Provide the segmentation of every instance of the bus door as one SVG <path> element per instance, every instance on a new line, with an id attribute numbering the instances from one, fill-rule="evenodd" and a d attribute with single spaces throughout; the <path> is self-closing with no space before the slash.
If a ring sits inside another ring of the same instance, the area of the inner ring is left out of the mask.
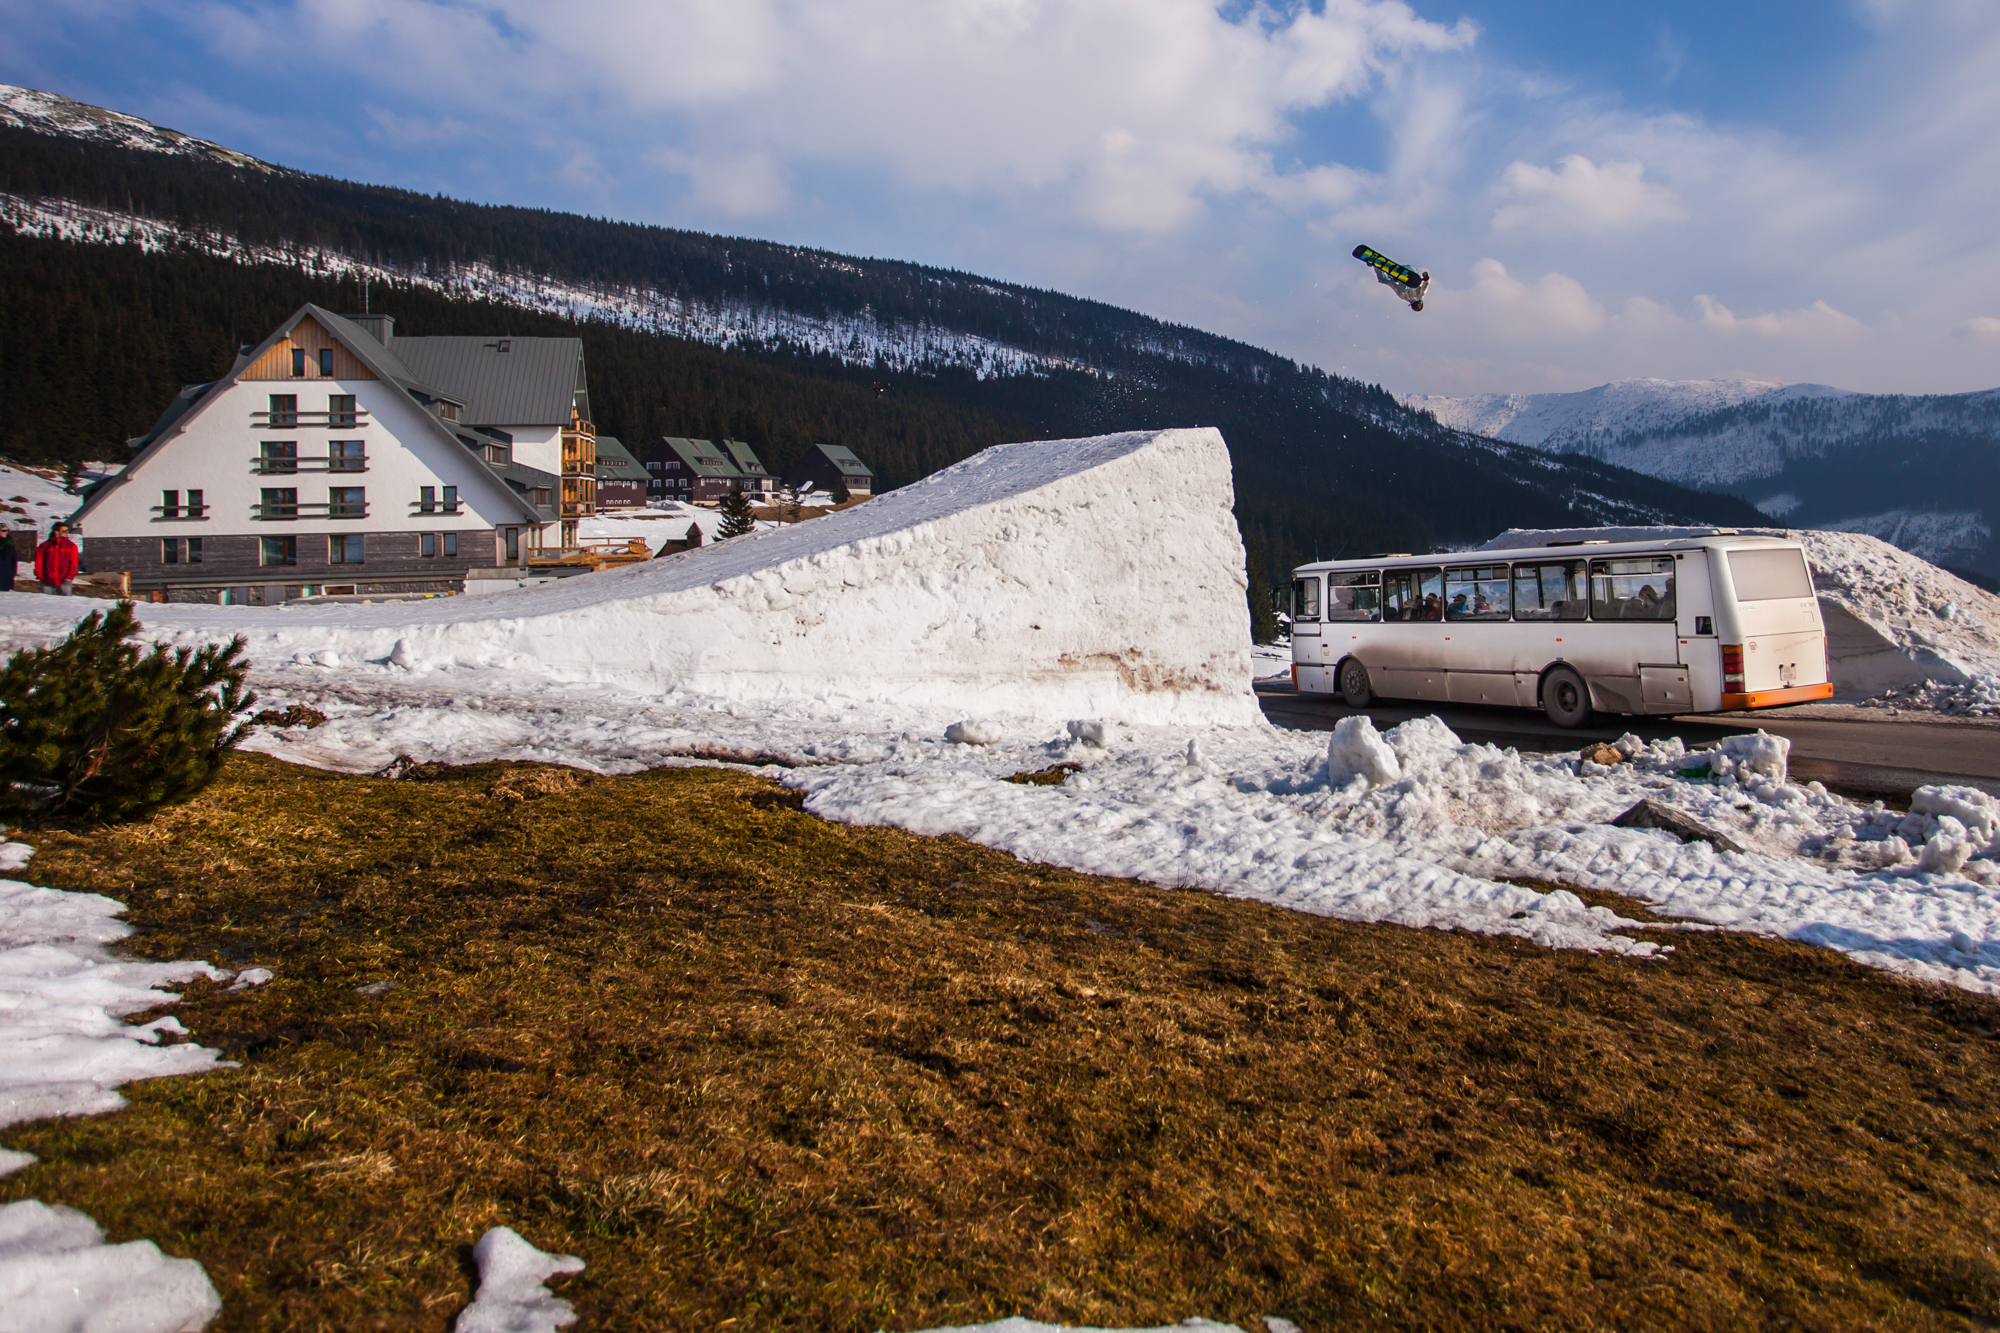
<path id="1" fill-rule="evenodd" d="M 1362 656 L 1379 694 L 1392 698 L 1443 701 L 1447 698 L 1447 676 L 1444 659 L 1445 641 L 1443 567 L 1382 570 L 1382 622 Z"/>
<path id="2" fill-rule="evenodd" d="M 1591 619 L 1588 654 L 1579 663 L 1601 706 L 1610 711 L 1634 713 L 1691 712 L 1693 704 L 1687 668 L 1682 658 L 1677 622 L 1678 578 L 1673 554 L 1605 557 L 1590 561 Z"/>

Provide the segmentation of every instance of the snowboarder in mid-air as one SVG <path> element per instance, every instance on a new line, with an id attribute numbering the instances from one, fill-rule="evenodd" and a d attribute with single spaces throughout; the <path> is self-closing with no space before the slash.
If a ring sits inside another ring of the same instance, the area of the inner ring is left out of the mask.
<path id="1" fill-rule="evenodd" d="M 1421 311 L 1430 276 L 1427 271 L 1420 273 L 1390 259 L 1366 245 L 1357 245 L 1352 255 L 1375 270 L 1378 281 L 1391 286 L 1399 298 L 1407 302 L 1413 311 Z"/>

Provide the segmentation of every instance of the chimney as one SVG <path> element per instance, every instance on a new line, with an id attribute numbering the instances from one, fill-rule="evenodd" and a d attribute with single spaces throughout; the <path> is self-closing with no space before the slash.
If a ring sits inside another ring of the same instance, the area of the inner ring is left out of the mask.
<path id="1" fill-rule="evenodd" d="M 345 315 L 345 318 L 368 333 L 384 346 L 388 347 L 392 344 L 394 316 L 385 314 L 366 313 Z"/>

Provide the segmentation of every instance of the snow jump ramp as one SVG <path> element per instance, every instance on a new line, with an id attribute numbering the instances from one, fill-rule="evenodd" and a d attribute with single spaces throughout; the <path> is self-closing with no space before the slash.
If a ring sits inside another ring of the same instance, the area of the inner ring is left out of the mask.
<path id="1" fill-rule="evenodd" d="M 1218 430 L 1197 428 L 1002 445 L 852 509 L 634 566 L 490 596 L 376 605 L 292 603 L 279 609 L 164 606 L 141 608 L 148 638 L 244 634 L 252 663 L 261 668 L 321 657 L 338 665 L 320 679 L 327 690 L 354 668 L 426 674 L 459 670 L 497 685 L 490 674 L 747 700 L 795 699 L 954 709 L 967 716 L 1088 717 L 1134 724 L 1256 725 L 1261 719 L 1252 686 L 1245 572 L 1226 446 Z M 10 618 L 17 633 L 44 608 L 15 604 Z"/>

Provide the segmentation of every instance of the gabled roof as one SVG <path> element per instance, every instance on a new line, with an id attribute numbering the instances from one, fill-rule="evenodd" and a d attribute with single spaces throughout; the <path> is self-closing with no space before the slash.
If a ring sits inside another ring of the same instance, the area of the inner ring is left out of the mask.
<path id="1" fill-rule="evenodd" d="M 813 446 L 836 465 L 844 475 L 872 477 L 872 472 L 848 447 L 821 443 Z"/>
<path id="2" fill-rule="evenodd" d="M 100 501 L 130 480 L 146 462 L 186 429 L 305 318 L 312 318 L 385 385 L 408 396 L 423 427 L 437 440 L 467 453 L 467 461 L 491 478 L 498 490 L 516 505 L 525 523 L 540 524 L 549 521 L 548 511 L 538 509 L 484 460 L 478 440 L 459 433 L 428 409 L 418 395 L 425 387 L 399 358 L 359 326 L 310 302 L 297 309 L 257 346 L 241 351 L 228 374 L 210 384 L 185 388 L 147 435 L 138 440 L 135 455 L 125 469 L 92 492 L 74 517 L 80 524 Z"/>
<path id="3" fill-rule="evenodd" d="M 725 439 L 722 443 L 723 449 L 742 475 L 746 477 L 765 477 L 770 475 L 768 471 L 747 442 Z"/>
<path id="4" fill-rule="evenodd" d="M 597 465 L 597 474 L 600 480 L 607 479 L 638 482 L 646 480 L 646 472 L 637 459 L 623 447 L 621 442 L 615 437 L 600 435 L 595 438 Z"/>
<path id="5" fill-rule="evenodd" d="M 709 440 L 680 437 L 661 437 L 659 444 L 674 454 L 690 470 L 698 476 L 733 480 L 741 478 L 742 474 L 726 453 Z"/>
<path id="6" fill-rule="evenodd" d="M 419 379 L 467 405 L 465 420 L 482 424 L 567 426 L 574 409 L 588 417 L 581 338 L 475 337 L 451 336 L 425 337 L 394 336 L 391 350 Z"/>

